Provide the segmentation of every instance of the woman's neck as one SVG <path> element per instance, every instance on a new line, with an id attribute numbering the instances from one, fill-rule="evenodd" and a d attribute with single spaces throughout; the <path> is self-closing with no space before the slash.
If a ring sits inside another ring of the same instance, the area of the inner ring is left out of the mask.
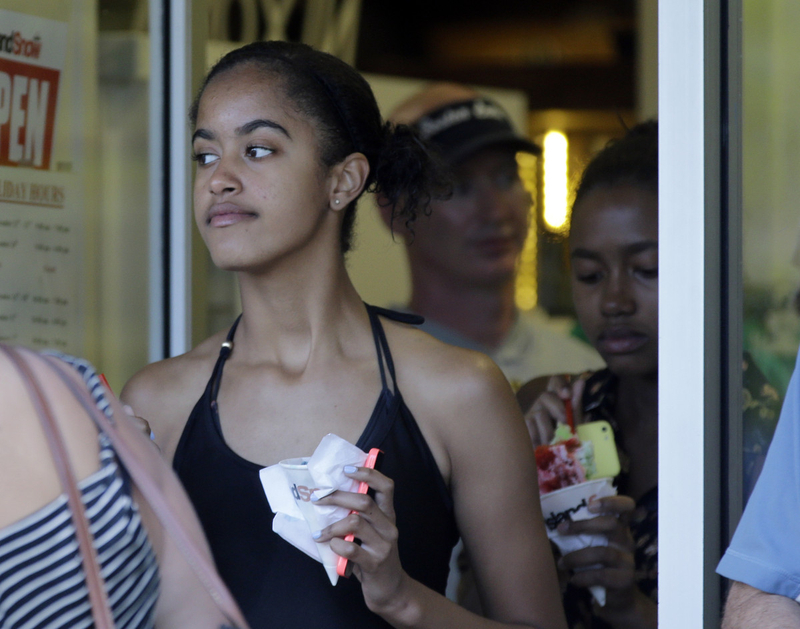
<path id="1" fill-rule="evenodd" d="M 248 362 L 270 361 L 284 365 L 289 371 L 303 371 L 313 356 L 322 357 L 341 351 L 348 338 L 352 338 L 355 323 L 359 320 L 363 323 L 367 316 L 363 304 L 348 275 L 342 258 L 336 265 L 285 265 L 285 269 L 275 269 L 259 274 L 242 272 L 238 274 L 242 303 L 242 319 L 236 335 L 238 357 Z"/>

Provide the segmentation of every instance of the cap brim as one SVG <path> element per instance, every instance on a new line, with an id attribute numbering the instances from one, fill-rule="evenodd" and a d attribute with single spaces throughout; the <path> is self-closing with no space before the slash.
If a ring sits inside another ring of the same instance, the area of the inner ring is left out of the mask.
<path id="1" fill-rule="evenodd" d="M 482 135 L 471 139 L 456 146 L 447 151 L 442 152 L 444 158 L 451 162 L 459 162 L 471 156 L 480 150 L 491 147 L 506 147 L 515 152 L 526 152 L 541 156 L 542 151 L 541 147 L 526 139 L 509 132 L 498 132 L 500 133 Z"/>

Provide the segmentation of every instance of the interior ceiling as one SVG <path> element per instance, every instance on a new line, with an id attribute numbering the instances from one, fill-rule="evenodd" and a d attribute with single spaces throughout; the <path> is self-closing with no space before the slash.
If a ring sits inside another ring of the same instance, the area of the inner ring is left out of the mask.
<path id="1" fill-rule="evenodd" d="M 530 108 L 535 110 L 570 109 L 630 110 L 634 108 L 635 90 L 636 0 L 363 0 L 356 66 L 366 72 L 520 89 L 528 95 Z M 132 14 L 148 0 L 99 0 L 100 28 L 110 30 L 131 28 Z M 242 13 L 239 0 L 203 0 L 225 3 L 230 11 L 229 29 L 232 42 L 240 39 Z M 299 37 L 303 10 L 311 0 L 295 5 L 289 31 L 290 37 Z M 263 33 L 266 21 L 263 12 L 259 15 L 259 24 Z"/>
<path id="2" fill-rule="evenodd" d="M 635 94 L 635 53 L 636 39 L 635 0 L 494 0 L 490 2 L 473 0 L 405 0 L 401 2 L 378 2 L 364 0 L 356 64 L 361 71 L 519 89 L 527 93 L 531 109 L 633 109 Z"/>

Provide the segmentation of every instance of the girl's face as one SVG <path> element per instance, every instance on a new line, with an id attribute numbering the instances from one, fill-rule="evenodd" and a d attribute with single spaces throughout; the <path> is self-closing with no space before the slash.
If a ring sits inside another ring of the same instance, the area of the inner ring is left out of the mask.
<path id="1" fill-rule="evenodd" d="M 572 273 L 572 292 L 578 318 L 590 341 L 603 357 L 611 370 L 618 375 L 652 376 L 658 372 L 658 199 L 652 192 L 629 185 L 591 190 L 575 207 L 569 244 Z"/>
<path id="2" fill-rule="evenodd" d="M 330 211 L 329 205 L 332 179 L 320 160 L 319 147 L 313 123 L 295 111 L 285 96 L 280 79 L 248 65 L 241 65 L 219 75 L 208 84 L 200 99 L 192 149 L 197 165 L 194 187 L 194 206 L 195 220 L 216 265 L 227 270 L 261 270 L 297 251 L 308 250 L 322 232 L 332 231 L 334 246 L 338 246 L 338 213 Z"/>

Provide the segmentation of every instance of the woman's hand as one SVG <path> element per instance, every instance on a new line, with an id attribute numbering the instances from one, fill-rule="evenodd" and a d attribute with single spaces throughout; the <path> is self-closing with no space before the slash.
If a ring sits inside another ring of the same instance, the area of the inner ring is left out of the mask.
<path id="1" fill-rule="evenodd" d="M 150 439 L 152 439 L 153 434 L 149 422 L 142 417 L 136 415 L 131 405 L 123 404 L 122 407 L 125 412 L 131 419 L 142 433 Z"/>
<path id="2" fill-rule="evenodd" d="M 559 568 L 571 572 L 570 583 L 577 587 L 602 586 L 606 588 L 606 604 L 602 607 L 595 605 L 595 613 L 615 627 L 634 627 L 638 628 L 656 626 L 656 604 L 640 591 L 636 583 L 634 543 L 628 524 L 636 504 L 631 497 L 618 495 L 601 498 L 590 502 L 588 508 L 596 517 L 586 520 L 562 522 L 557 530 L 562 534 L 601 534 L 608 538 L 608 546 L 597 546 L 585 548 L 565 555 L 559 560 Z"/>
<path id="3" fill-rule="evenodd" d="M 315 541 L 322 542 L 329 541 L 332 551 L 353 562 L 353 573 L 361 583 L 366 604 L 370 610 L 382 616 L 394 615 L 403 603 L 402 591 L 408 577 L 401 568 L 397 545 L 398 533 L 395 523 L 395 514 L 393 500 L 394 485 L 393 481 L 374 469 L 362 467 L 357 468 L 345 467 L 345 474 L 351 478 L 367 483 L 374 493 L 374 499 L 366 494 L 338 491 L 314 502 L 319 505 L 336 505 L 356 512 L 321 530 Z M 352 533 L 362 544 L 345 541 L 345 536 Z"/>
<path id="4" fill-rule="evenodd" d="M 583 377 L 570 381 L 567 376 L 559 375 L 550 378 L 544 391 L 534 402 L 525 414 L 525 420 L 534 448 L 540 445 L 549 444 L 553 437 L 557 423 L 567 423 L 565 401 L 570 399 L 573 411 L 573 418 L 575 425 L 583 423 L 582 398 L 586 380 Z"/>

